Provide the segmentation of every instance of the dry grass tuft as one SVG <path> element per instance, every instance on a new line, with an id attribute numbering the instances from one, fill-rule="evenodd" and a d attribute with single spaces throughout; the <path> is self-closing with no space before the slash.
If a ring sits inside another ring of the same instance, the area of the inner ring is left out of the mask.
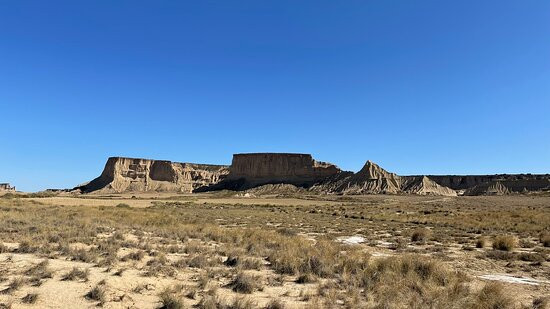
<path id="1" fill-rule="evenodd" d="M 545 247 L 550 247 L 550 233 L 542 233 L 540 237 L 540 241 L 543 245 Z"/>
<path id="2" fill-rule="evenodd" d="M 283 302 L 277 299 L 273 299 L 266 305 L 265 309 L 285 309 L 285 306 Z"/>
<path id="3" fill-rule="evenodd" d="M 133 260 L 138 261 L 142 260 L 146 253 L 140 250 L 138 250 L 128 254 L 121 259 L 124 261 L 129 260 Z"/>
<path id="4" fill-rule="evenodd" d="M 79 280 L 88 281 L 89 269 L 83 269 L 75 267 L 73 267 L 73 269 L 68 273 L 63 276 L 61 280 L 65 280 L 72 281 Z"/>
<path id="5" fill-rule="evenodd" d="M 318 280 L 316 276 L 310 273 L 300 275 L 296 280 L 296 283 L 302 284 L 313 283 L 317 282 Z"/>
<path id="6" fill-rule="evenodd" d="M 227 309 L 252 309 L 257 308 L 257 304 L 255 302 L 248 298 L 244 297 L 236 297 L 233 301 L 228 307 L 227 305 Z"/>
<path id="7" fill-rule="evenodd" d="M 36 293 L 29 293 L 21 299 L 22 302 L 26 304 L 33 304 L 37 301 L 38 297 L 38 294 Z"/>
<path id="8" fill-rule="evenodd" d="M 7 288 L 1 291 L 0 290 L 0 294 L 10 294 L 22 287 L 25 283 L 26 282 L 24 278 L 19 277 L 14 279 L 9 283 L 9 284 Z"/>
<path id="9" fill-rule="evenodd" d="M 180 309 L 184 308 L 184 303 L 181 297 L 181 296 L 169 289 L 164 289 L 159 295 L 161 303 L 161 307 L 159 308 L 166 309 Z"/>
<path id="10" fill-rule="evenodd" d="M 224 307 L 218 297 L 214 295 L 205 295 L 197 305 L 197 308 L 202 309 L 223 309 Z"/>
<path id="11" fill-rule="evenodd" d="M 411 237 L 411 241 L 416 242 L 424 242 L 428 240 L 432 233 L 431 230 L 430 230 L 426 228 L 416 228 L 412 233 Z"/>
<path id="12" fill-rule="evenodd" d="M 252 269 L 256 270 L 260 270 L 263 266 L 263 261 L 257 258 L 251 257 L 235 256 L 231 256 L 230 254 L 224 263 L 226 266 L 233 267 L 238 267 L 242 269 L 248 270 Z"/>
<path id="13" fill-rule="evenodd" d="M 483 248 L 487 247 L 488 243 L 488 241 L 487 237 L 483 236 L 480 236 L 476 241 L 476 248 Z"/>
<path id="14" fill-rule="evenodd" d="M 39 286 L 42 284 L 42 280 L 45 279 L 54 277 L 53 276 L 53 272 L 48 268 L 48 264 L 49 264 L 48 260 L 45 260 L 31 267 L 25 271 L 25 275 L 30 276 L 31 276 L 30 280 L 31 284 L 35 286 Z"/>
<path id="15" fill-rule="evenodd" d="M 493 249 L 497 250 L 506 251 L 512 251 L 516 248 L 518 244 L 518 240 L 515 236 L 507 235 L 502 235 L 494 238 L 493 243 Z"/>
<path id="16" fill-rule="evenodd" d="M 548 297 L 540 297 L 533 300 L 532 305 L 532 309 L 549 309 L 550 307 L 550 296 L 546 296 Z"/>
<path id="17" fill-rule="evenodd" d="M 514 308 L 515 306 L 513 301 L 506 293 L 503 284 L 498 282 L 489 282 L 481 289 L 477 296 L 473 305 L 472 304 L 472 309 L 494 309 L 492 308 L 503 309 Z"/>
<path id="18" fill-rule="evenodd" d="M 12 250 L 8 250 L 10 249 L 2 243 L 0 243 L 0 254 L 3 253 L 7 253 L 11 251 Z"/>
<path id="19" fill-rule="evenodd" d="M 85 296 L 87 299 L 97 301 L 101 303 L 99 304 L 103 304 L 106 300 L 106 290 L 105 283 L 102 281 L 92 288 Z"/>
<path id="20" fill-rule="evenodd" d="M 249 294 L 253 292 L 262 288 L 262 284 L 259 277 L 247 274 L 241 272 L 237 274 L 237 275 L 229 285 L 233 291 L 240 293 L 244 293 Z"/>

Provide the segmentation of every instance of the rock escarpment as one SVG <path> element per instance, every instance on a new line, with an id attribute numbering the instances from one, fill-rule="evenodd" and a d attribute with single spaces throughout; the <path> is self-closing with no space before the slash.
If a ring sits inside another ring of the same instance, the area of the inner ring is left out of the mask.
<path id="1" fill-rule="evenodd" d="M 88 183 L 79 187 L 74 188 L 84 193 L 99 191 L 104 192 L 153 191 L 163 191 L 184 192 L 189 193 L 200 187 L 206 186 L 220 182 L 229 172 L 228 166 L 220 165 L 197 164 L 191 163 L 181 163 L 168 161 L 118 157 L 109 158 L 101 175 Z"/>
<path id="2" fill-rule="evenodd" d="M 520 193 L 550 190 L 550 174 L 498 174 L 494 175 L 441 175 L 432 175 L 426 176 L 440 185 L 446 186 L 454 190 L 464 192 L 465 195 L 501 195 L 513 193 Z"/>
<path id="3" fill-rule="evenodd" d="M 336 166 L 332 164 L 314 160 L 310 154 L 282 153 L 250 153 L 246 154 L 234 154 L 230 168 L 230 172 L 225 182 L 229 187 L 237 185 L 240 189 L 250 188 L 261 185 L 268 184 L 277 184 L 282 183 L 295 185 L 301 187 L 308 187 L 329 177 L 337 174 L 342 171 Z"/>
<path id="4" fill-rule="evenodd" d="M 84 193 L 96 192 L 165 191 L 186 193 L 222 190 L 246 190 L 259 187 L 257 193 L 296 192 L 311 192 L 323 194 L 404 194 L 454 196 L 458 194 L 471 195 L 497 195 L 543 191 L 550 191 L 550 175 L 519 174 L 515 175 L 502 174 L 498 175 L 437 175 L 401 176 L 387 171 L 371 161 L 367 161 L 361 170 L 356 173 L 341 170 L 334 164 L 316 161 L 308 154 L 282 153 L 249 153 L 247 154 L 234 154 L 231 166 L 172 162 L 168 161 L 115 157 L 109 158 L 101 175 L 90 182 L 74 189 Z"/>

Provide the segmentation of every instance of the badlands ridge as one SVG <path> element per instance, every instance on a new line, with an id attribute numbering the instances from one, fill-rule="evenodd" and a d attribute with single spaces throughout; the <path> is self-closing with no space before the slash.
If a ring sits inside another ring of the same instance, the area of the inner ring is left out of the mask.
<path id="1" fill-rule="evenodd" d="M 310 154 L 278 153 L 234 154 L 231 166 L 174 162 L 168 161 L 118 157 L 109 158 L 101 175 L 93 180 L 72 190 L 83 193 L 97 192 L 102 193 L 141 192 L 153 191 L 162 192 L 182 192 L 187 193 L 226 190 L 247 190 L 265 187 L 272 191 L 274 187 L 284 191 L 294 191 L 298 189 L 320 194 L 407 194 L 448 196 L 465 195 L 498 195 L 550 190 L 550 175 L 517 174 L 483 175 L 436 175 L 400 176 L 385 170 L 371 161 L 367 161 L 362 169 L 356 173 L 341 170 L 334 164 L 314 160 Z"/>

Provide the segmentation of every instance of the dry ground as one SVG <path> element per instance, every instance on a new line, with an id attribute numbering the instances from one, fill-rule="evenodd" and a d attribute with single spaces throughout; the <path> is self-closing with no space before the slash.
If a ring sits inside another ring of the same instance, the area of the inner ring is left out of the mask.
<path id="1" fill-rule="evenodd" d="M 164 194 L 139 194 L 64 196 L 32 195 L 0 197 L 0 307 L 73 308 L 102 306 L 108 308 L 401 308 L 546 308 L 550 292 L 550 197 L 536 196 L 480 197 L 360 196 L 312 196 L 304 195 L 239 197 L 230 191 L 213 194 L 186 195 Z"/>

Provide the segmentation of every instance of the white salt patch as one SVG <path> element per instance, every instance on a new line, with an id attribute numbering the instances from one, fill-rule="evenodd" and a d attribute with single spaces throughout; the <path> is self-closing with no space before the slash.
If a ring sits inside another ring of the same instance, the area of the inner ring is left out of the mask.
<path id="1" fill-rule="evenodd" d="M 371 255 L 373 257 L 388 257 L 392 255 L 390 254 L 378 252 L 372 252 Z"/>
<path id="2" fill-rule="evenodd" d="M 532 278 L 524 277 L 515 277 L 507 275 L 497 274 L 490 274 L 486 275 L 478 276 L 479 278 L 487 280 L 500 281 L 510 283 L 524 284 L 533 285 L 538 285 L 541 283 L 550 283 L 550 282 L 541 280 L 537 280 Z"/>
<path id="3" fill-rule="evenodd" d="M 353 235 L 355 236 L 341 237 L 337 238 L 337 241 L 341 242 L 345 244 L 359 244 L 365 242 L 365 238 L 359 235 Z"/>
<path id="4" fill-rule="evenodd" d="M 378 245 L 385 247 L 388 247 L 392 245 L 392 243 L 385 241 L 379 240 L 377 241 Z"/>

